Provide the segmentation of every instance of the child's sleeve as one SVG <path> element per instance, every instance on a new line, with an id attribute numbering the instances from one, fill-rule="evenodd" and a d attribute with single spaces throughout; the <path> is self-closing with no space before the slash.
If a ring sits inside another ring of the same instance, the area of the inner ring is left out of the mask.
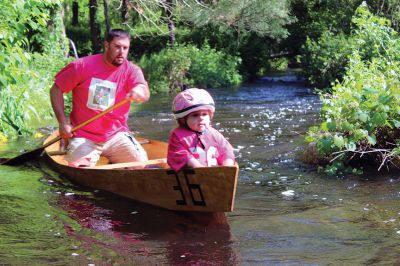
<path id="1" fill-rule="evenodd" d="M 167 162 L 168 164 L 173 170 L 178 171 L 184 167 L 192 156 L 190 152 L 188 151 L 183 142 L 179 140 L 176 134 L 172 133 L 169 140 L 168 147 Z"/>

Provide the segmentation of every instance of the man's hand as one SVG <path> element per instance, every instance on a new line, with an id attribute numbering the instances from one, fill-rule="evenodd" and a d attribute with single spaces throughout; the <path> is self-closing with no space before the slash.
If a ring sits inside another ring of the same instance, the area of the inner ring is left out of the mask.
<path id="1" fill-rule="evenodd" d="M 138 103 L 142 103 L 148 100 L 150 96 L 149 90 L 148 90 L 147 86 L 143 85 L 144 84 L 140 84 L 136 86 L 127 94 L 127 98 L 131 101 Z"/>
<path id="2" fill-rule="evenodd" d="M 68 139 L 73 137 L 73 135 L 71 131 L 72 130 L 72 126 L 69 124 L 59 124 L 59 129 L 60 137 L 63 139 Z"/>

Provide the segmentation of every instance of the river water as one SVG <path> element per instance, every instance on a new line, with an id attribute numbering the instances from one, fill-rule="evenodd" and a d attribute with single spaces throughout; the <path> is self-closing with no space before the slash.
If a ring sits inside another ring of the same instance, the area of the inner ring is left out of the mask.
<path id="1" fill-rule="evenodd" d="M 398 173 L 366 173 L 361 176 L 349 176 L 333 177 L 317 172 L 315 168 L 300 162 L 299 156 L 306 145 L 303 140 L 308 127 L 317 123 L 319 118 L 320 102 L 315 94 L 293 75 L 266 77 L 254 83 L 244 85 L 238 89 L 210 90 L 216 101 L 216 113 L 213 123 L 230 141 L 234 147 L 240 168 L 239 180 L 234 212 L 215 217 L 173 212 L 135 202 L 100 191 L 94 191 L 75 186 L 49 169 L 41 161 L 18 167 L 0 166 L 0 265 L 367 265 L 400 265 L 400 251 L 400 179 Z M 138 110 L 131 115 L 130 126 L 139 134 L 153 139 L 167 140 L 170 131 L 175 125 L 170 112 L 171 98 L 167 95 L 156 95 L 146 105 L 133 107 Z M 25 140 L 0 147 L 0 157 L 9 157 L 20 149 L 40 146 L 39 140 L 31 141 Z"/>

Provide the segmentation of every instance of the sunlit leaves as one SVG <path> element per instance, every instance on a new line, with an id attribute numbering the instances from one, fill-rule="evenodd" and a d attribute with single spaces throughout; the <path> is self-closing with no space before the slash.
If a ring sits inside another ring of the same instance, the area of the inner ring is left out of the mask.
<path id="1" fill-rule="evenodd" d="M 344 147 L 345 146 L 345 142 L 343 136 L 341 136 L 335 135 L 333 139 L 334 145 L 340 149 Z"/>
<path id="2" fill-rule="evenodd" d="M 369 135 L 368 134 L 367 139 L 368 143 L 372 145 L 372 146 L 376 145 L 377 141 L 376 136 L 373 134 Z"/>
<path id="3" fill-rule="evenodd" d="M 365 123 L 369 120 L 369 116 L 368 113 L 367 113 L 363 111 L 359 111 L 356 113 L 357 119 L 361 122 Z"/>
<path id="4" fill-rule="evenodd" d="M 386 119 L 388 115 L 385 113 L 377 113 L 373 114 L 371 121 L 372 124 L 370 125 L 374 128 L 377 127 L 381 127 L 385 126 Z"/>
<path id="5" fill-rule="evenodd" d="M 362 152 L 372 149 L 392 149 L 397 147 L 387 142 L 398 142 L 389 138 L 397 134 L 389 135 L 392 130 L 400 127 L 400 39 L 397 33 L 391 29 L 387 20 L 374 16 L 364 7 L 360 7 L 357 14 L 352 21 L 358 26 L 349 38 L 358 45 L 352 47 L 346 68 L 346 74 L 341 82 L 334 82 L 331 93 L 321 95 L 323 103 L 322 114 L 324 120 L 319 127 L 320 133 L 319 138 L 315 133 L 315 129 L 310 130 L 319 151 L 327 156 L 331 156 L 335 152 L 339 151 L 347 156 L 336 156 L 335 160 L 345 162 L 351 157 L 352 152 Z M 340 163 L 331 165 L 327 171 L 331 172 L 340 168 Z"/>
<path id="6" fill-rule="evenodd" d="M 360 129 L 355 130 L 353 134 L 352 135 L 352 136 L 355 141 L 359 141 L 365 139 L 368 135 L 368 131 L 364 129 L 362 129 L 358 128 Z"/>
<path id="7" fill-rule="evenodd" d="M 238 71 L 238 66 L 241 60 L 237 57 L 231 56 L 205 45 L 200 49 L 192 45 L 179 45 L 179 46 L 164 49 L 157 54 L 142 57 L 139 63 L 144 70 L 153 92 L 177 91 L 183 85 L 192 85 L 204 87 L 214 87 L 237 86 L 241 81 L 241 77 Z"/>
<path id="8" fill-rule="evenodd" d="M 352 142 L 345 143 L 345 146 L 348 151 L 355 151 L 357 148 L 357 146 L 355 142 L 351 141 Z"/>
<path id="9" fill-rule="evenodd" d="M 342 124 L 342 130 L 346 132 L 346 131 L 349 132 L 353 130 L 354 129 L 354 125 L 351 123 L 349 123 L 346 119 Z"/>
<path id="10" fill-rule="evenodd" d="M 45 51 L 47 46 L 51 46 L 51 54 L 55 55 L 59 54 L 59 47 L 61 42 L 54 42 L 51 38 L 38 37 L 41 33 L 45 33 L 49 37 L 50 33 L 47 27 L 51 11 L 55 9 L 61 2 L 57 0 L 13 0 L 9 1 L 0 1 L 0 15 L 2 19 L 0 21 L 0 95 L 1 99 L 0 110 L 0 131 L 8 136 L 30 134 L 32 131 L 32 120 L 40 114 L 42 120 L 47 114 L 46 108 L 50 104 L 43 104 L 44 99 L 48 103 L 46 87 L 49 82 L 43 82 L 46 78 L 46 76 L 52 74 L 52 68 L 57 66 L 57 60 L 46 60 L 44 75 L 42 78 L 37 72 L 41 68 L 34 59 L 34 55 L 32 52 L 32 40 L 35 40 L 39 45 L 42 40 L 41 48 Z M 53 21 L 54 25 L 57 23 Z"/>
<path id="11" fill-rule="evenodd" d="M 23 104 L 24 102 L 14 96 L 9 94 L 6 90 L 2 89 L 4 90 L 0 90 L 0 102 L 1 100 L 0 109 L 0 125 L 3 129 L 7 126 L 13 129 L 20 135 L 26 134 L 31 132 L 31 130 L 24 120 L 26 119 L 25 114 L 23 110 L 24 105 Z"/>

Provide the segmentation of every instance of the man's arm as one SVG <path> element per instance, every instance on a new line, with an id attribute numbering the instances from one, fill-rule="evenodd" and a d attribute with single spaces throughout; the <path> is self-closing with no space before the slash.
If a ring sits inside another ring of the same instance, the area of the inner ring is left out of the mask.
<path id="1" fill-rule="evenodd" d="M 50 91 L 50 96 L 52 107 L 57 119 L 59 124 L 59 128 L 60 136 L 65 139 L 70 138 L 73 136 L 71 132 L 72 127 L 68 121 L 64 111 L 64 102 L 63 93 L 59 87 L 55 84 L 54 83 Z"/>
<path id="2" fill-rule="evenodd" d="M 141 103 L 148 101 L 150 97 L 150 92 L 148 86 L 147 86 L 143 84 L 139 84 L 132 88 L 130 92 L 127 94 L 127 98 L 134 102 Z"/>

